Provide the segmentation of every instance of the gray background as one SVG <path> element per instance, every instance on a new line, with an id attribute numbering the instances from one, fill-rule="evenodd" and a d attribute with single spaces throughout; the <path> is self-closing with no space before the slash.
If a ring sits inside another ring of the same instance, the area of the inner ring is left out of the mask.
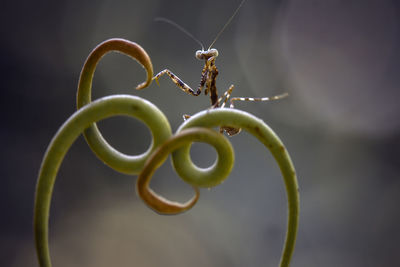
<path id="1" fill-rule="evenodd" d="M 238 103 L 237 107 L 260 117 L 276 131 L 287 147 L 297 168 L 301 197 L 301 214 L 298 240 L 292 266 L 400 266 L 398 245 L 400 216 L 398 205 L 400 196 L 399 163 L 399 74 L 400 60 L 399 45 L 400 5 L 396 0 L 261 1 L 248 0 L 215 45 L 220 54 L 216 62 L 220 72 L 217 83 L 220 93 L 235 83 L 234 96 L 268 96 L 288 92 L 290 97 L 281 101 L 258 103 Z M 170 25 L 154 21 L 154 17 L 166 17 L 183 26 L 208 46 L 241 1 L 40 1 L 2 1 L 0 9 L 1 96 L 2 125 L 0 133 L 2 152 L 1 177 L 0 266 L 36 266 L 32 229 L 32 213 L 35 185 L 41 161 L 48 144 L 60 125 L 74 112 L 76 88 L 81 67 L 89 52 L 101 41 L 114 37 L 126 38 L 141 44 L 151 56 L 156 73 L 167 67 L 195 88 L 198 84 L 203 63 L 193 57 L 199 45 Z M 145 206 L 134 193 L 135 177 L 119 174 L 104 165 L 92 154 L 81 136 L 72 147 L 61 166 L 54 192 L 50 222 L 50 243 L 54 266 L 277 266 L 284 238 L 286 223 L 286 198 L 280 173 L 270 154 L 250 135 L 243 133 L 231 139 L 236 152 L 236 164 L 230 177 L 222 186 L 203 191 L 199 202 L 190 212 L 177 216 L 159 216 Z M 203 95 L 195 97 L 184 94 L 166 78 L 160 79 L 160 88 L 155 83 L 140 93 L 132 89 L 145 78 L 142 67 L 120 53 L 105 56 L 98 66 L 93 86 L 93 98 L 118 93 L 134 94 L 152 101 L 168 116 L 174 132 L 182 122 L 182 114 L 192 114 L 209 107 L 209 99 Z M 108 141 L 123 152 L 137 154 L 146 150 L 150 142 L 148 129 L 136 120 L 125 118 L 112 118 L 98 124 Z M 167 161 L 156 173 L 152 186 L 158 192 L 172 199 L 183 201 L 192 196 L 191 188 L 178 179 Z M 205 145 L 195 144 L 192 151 L 194 161 L 204 168 L 215 160 L 214 150 Z"/>

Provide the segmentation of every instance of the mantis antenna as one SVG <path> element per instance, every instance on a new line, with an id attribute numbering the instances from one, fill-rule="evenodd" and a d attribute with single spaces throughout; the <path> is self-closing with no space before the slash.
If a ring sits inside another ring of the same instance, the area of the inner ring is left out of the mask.
<path id="1" fill-rule="evenodd" d="M 165 22 L 169 24 L 170 24 L 178 29 L 184 33 L 191 38 L 201 46 L 203 52 L 204 50 L 204 45 L 188 31 L 184 28 L 178 24 L 173 21 L 163 17 L 158 17 L 153 20 L 158 21 Z M 230 23 L 237 13 L 246 0 L 242 0 L 242 1 L 236 9 L 235 11 L 222 28 L 217 35 L 209 47 L 208 50 L 210 50 L 210 49 L 224 31 L 226 28 Z"/>
<path id="2" fill-rule="evenodd" d="M 213 42 L 211 44 L 208 49 L 210 49 L 212 47 L 219 37 L 223 32 L 227 26 L 228 26 L 239 10 L 246 0 L 242 0 L 242 1 L 237 8 L 233 14 L 225 24 L 218 34 L 217 35 Z"/>
<path id="3" fill-rule="evenodd" d="M 204 45 L 196 38 L 189 32 L 181 26 L 174 22 L 166 18 L 160 17 L 158 17 L 153 20 L 158 21 L 160 21 L 168 23 L 177 28 L 191 38 L 195 41 L 201 46 L 202 50 L 204 50 Z"/>

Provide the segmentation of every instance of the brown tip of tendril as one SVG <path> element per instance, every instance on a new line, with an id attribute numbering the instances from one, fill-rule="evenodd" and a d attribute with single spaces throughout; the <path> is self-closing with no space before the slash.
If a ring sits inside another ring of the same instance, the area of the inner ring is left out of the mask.
<path id="1" fill-rule="evenodd" d="M 139 195 L 145 202 L 149 207 L 155 211 L 160 214 L 167 215 L 173 215 L 177 214 L 182 213 L 190 209 L 196 204 L 198 200 L 200 195 L 198 187 L 193 187 L 195 191 L 195 195 L 191 199 L 186 202 L 182 203 L 169 200 L 155 193 L 152 189 L 148 188 L 142 188 L 139 186 L 137 186 L 137 191 Z"/>
<path id="2" fill-rule="evenodd" d="M 147 81 L 140 84 L 135 87 L 136 90 L 140 90 L 148 86 L 150 84 L 147 82 Z"/>

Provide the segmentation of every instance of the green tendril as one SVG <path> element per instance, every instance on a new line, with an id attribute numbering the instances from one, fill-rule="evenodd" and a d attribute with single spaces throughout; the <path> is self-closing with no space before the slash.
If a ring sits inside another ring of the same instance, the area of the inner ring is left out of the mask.
<path id="1" fill-rule="evenodd" d="M 181 125 L 176 134 L 172 135 L 169 123 L 163 113 L 153 104 L 141 98 L 127 95 L 115 95 L 101 98 L 91 103 L 91 89 L 94 72 L 99 60 L 110 51 L 115 51 L 123 53 L 137 60 L 145 69 L 147 73 L 147 80 L 135 88 L 140 89 L 147 87 L 152 82 L 153 70 L 151 61 L 145 50 L 135 43 L 122 39 L 110 39 L 97 46 L 91 53 L 84 64 L 79 81 L 77 97 L 77 110 L 60 128 L 52 140 L 44 156 L 40 170 L 36 190 L 34 209 L 34 228 L 36 247 L 40 267 L 51 267 L 51 263 L 48 242 L 48 231 L 49 213 L 53 189 L 58 171 L 64 157 L 72 144 L 82 132 L 91 149 L 102 161 L 115 170 L 127 174 L 139 174 L 136 186 L 137 193 L 149 207 L 162 214 L 175 214 L 186 211 L 195 205 L 199 197 L 198 187 L 212 187 L 221 183 L 229 174 L 233 166 L 234 154 L 231 144 L 223 135 L 209 128 L 221 126 L 225 127 L 242 128 L 253 135 L 270 150 L 281 170 L 287 194 L 288 204 L 288 221 L 286 237 L 280 264 L 283 267 L 289 266 L 296 240 L 299 216 L 299 197 L 297 180 L 295 170 L 288 153 L 278 136 L 261 120 L 248 113 L 234 109 L 211 109 L 197 113 Z M 150 130 L 153 138 L 149 149 L 141 155 L 134 156 L 126 155 L 113 148 L 104 140 L 95 123 L 103 119 L 120 115 L 131 116 L 145 123 Z M 193 187 L 195 191 L 194 197 L 185 203 L 181 203 L 170 201 L 157 194 L 149 188 L 150 180 L 154 173 L 166 159 L 171 152 L 172 163 L 179 176 Z M 203 142 L 209 144 L 217 150 L 217 158 L 214 164 L 208 168 L 199 168 L 190 160 L 190 147 L 193 142 Z"/>
<path id="2" fill-rule="evenodd" d="M 197 194 L 190 200 L 184 204 L 170 201 L 156 194 L 148 187 L 152 176 L 155 171 L 170 153 L 183 146 L 189 145 L 194 142 L 204 142 L 213 146 L 217 152 L 217 159 L 212 167 L 203 170 L 209 177 L 203 177 L 206 183 L 201 183 L 209 187 L 214 186 L 222 182 L 229 174 L 233 166 L 234 158 L 234 154 L 233 149 L 229 141 L 221 134 L 209 129 L 196 127 L 184 130 L 170 138 L 155 151 L 146 163 L 144 168 L 140 174 L 137 181 L 137 190 L 138 194 L 144 201 L 150 207 L 159 213 L 164 214 L 175 214 L 180 213 L 189 209 L 198 201 L 199 193 L 197 186 L 189 182 L 194 188 Z M 194 168 L 201 169 L 196 167 Z"/>
<path id="3" fill-rule="evenodd" d="M 200 112 L 194 115 L 188 120 L 181 125 L 177 132 L 178 134 L 185 129 L 192 127 L 207 127 L 226 126 L 243 129 L 255 136 L 265 147 L 269 149 L 279 166 L 284 179 L 288 202 L 288 223 L 285 243 L 281 260 L 280 266 L 288 266 L 294 250 L 298 226 L 300 205 L 299 200 L 298 186 L 295 168 L 285 147 L 277 135 L 261 120 L 246 112 L 235 109 L 213 109 Z M 173 164 L 177 172 L 184 180 L 193 185 L 203 185 L 200 180 L 203 175 L 202 171 L 196 168 L 192 168 L 190 163 L 189 146 L 185 146 L 173 152 Z"/>
<path id="4" fill-rule="evenodd" d="M 143 66 L 147 73 L 147 77 L 146 81 L 138 85 L 135 89 L 142 89 L 146 87 L 152 82 L 153 70 L 152 64 L 150 58 L 146 52 L 142 47 L 135 43 L 127 40 L 114 38 L 116 39 L 110 39 L 99 44 L 89 55 L 82 69 L 78 86 L 77 99 L 77 110 L 91 102 L 91 90 L 94 73 L 97 65 L 101 58 L 106 54 L 113 51 L 125 54 L 136 60 Z M 92 151 L 106 164 L 118 171 L 127 174 L 138 174 L 141 170 L 149 154 L 153 148 L 159 146 L 161 143 L 156 142 L 152 143 L 151 148 L 141 155 L 135 156 L 126 155 L 113 148 L 102 136 L 95 123 L 84 131 L 84 136 Z"/>
<path id="5" fill-rule="evenodd" d="M 52 140 L 44 157 L 39 174 L 36 191 L 36 197 L 34 209 L 34 228 L 37 250 L 39 261 L 41 267 L 51 267 L 48 245 L 48 223 L 51 198 L 56 177 L 59 167 L 65 155 L 72 144 L 83 131 L 93 123 L 112 116 L 123 115 L 131 116 L 142 121 L 148 126 L 152 133 L 154 139 L 161 143 L 165 142 L 171 135 L 169 123 L 161 111 L 156 106 L 145 100 L 137 97 L 125 95 L 116 95 L 102 98 L 87 105 L 73 114 L 60 128 Z"/>
<path id="6" fill-rule="evenodd" d="M 220 184 L 230 172 L 234 160 L 225 154 L 218 152 L 217 160 L 215 164 L 209 168 L 199 168 L 193 164 L 190 158 L 190 144 L 196 139 L 184 138 L 180 135 L 191 136 L 186 132 L 196 126 L 193 131 L 199 131 L 200 127 L 210 127 L 227 126 L 235 128 L 241 128 L 247 131 L 253 135 L 270 150 L 278 164 L 282 173 L 286 189 L 288 202 L 288 221 L 286 237 L 280 264 L 281 267 L 288 266 L 294 250 L 297 233 L 299 216 L 299 199 L 297 178 L 293 164 L 287 151 L 280 139 L 263 121 L 248 113 L 235 109 L 212 109 L 197 113 L 183 123 L 177 131 L 177 133 L 152 154 L 144 169 L 139 176 L 137 184 L 137 190 L 141 198 L 152 208 L 158 212 L 163 213 L 171 213 L 182 212 L 190 208 L 196 203 L 198 196 L 198 191 L 196 191 L 196 196 L 186 203 L 180 203 L 172 202 L 156 194 L 152 191 L 148 187 L 152 174 L 159 165 L 158 160 L 164 159 L 166 155 L 172 151 L 172 160 L 175 170 L 183 180 L 194 187 L 211 187 Z M 224 139 L 215 137 L 214 135 L 204 135 L 201 141 L 211 144 L 217 148 L 217 145 L 223 146 Z M 185 140 L 174 146 L 164 144 L 183 139 Z M 221 167 L 218 163 L 222 163 Z M 225 170 L 229 170 L 226 174 Z"/>

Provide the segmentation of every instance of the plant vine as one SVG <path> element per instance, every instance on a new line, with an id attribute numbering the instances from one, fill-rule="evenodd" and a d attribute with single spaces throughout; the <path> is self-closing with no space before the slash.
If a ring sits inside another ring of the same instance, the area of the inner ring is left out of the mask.
<path id="1" fill-rule="evenodd" d="M 196 114 L 182 124 L 175 134 L 172 134 L 170 125 L 164 114 L 153 104 L 143 98 L 127 95 L 111 95 L 91 102 L 91 89 L 94 73 L 99 60 L 107 53 L 113 51 L 119 52 L 127 55 L 138 61 L 144 68 L 147 74 L 146 81 L 138 85 L 135 89 L 143 89 L 151 83 L 153 74 L 152 64 L 150 58 L 144 49 L 136 43 L 121 39 L 109 39 L 98 45 L 89 55 L 82 69 L 78 87 L 77 100 L 77 110 L 60 128 L 52 139 L 44 156 L 40 170 L 36 189 L 34 209 L 34 227 L 35 241 L 39 265 L 43 267 L 51 267 L 51 262 L 48 241 L 49 213 L 54 185 L 59 167 L 72 144 L 82 132 L 92 151 L 106 164 L 115 170 L 127 174 L 139 174 L 136 185 L 137 193 L 149 207 L 162 214 L 176 214 L 190 209 L 197 201 L 199 197 L 199 187 L 210 187 L 218 185 L 227 178 L 233 166 L 234 158 L 233 148 L 227 138 L 210 128 L 220 126 L 240 127 L 253 135 L 270 150 L 278 164 L 282 173 L 288 200 L 288 220 L 285 244 L 279 266 L 289 266 L 294 249 L 298 227 L 299 211 L 299 199 L 297 179 L 293 164 L 287 151 L 280 139 L 263 121 L 246 112 L 235 109 L 216 109 L 203 111 Z M 140 120 L 147 125 L 152 134 L 152 142 L 148 150 L 140 155 L 134 156 L 126 155 L 113 148 L 102 136 L 96 125 L 97 121 L 117 115 L 131 116 Z M 149 185 L 152 175 L 165 160 L 170 153 L 172 154 L 172 163 L 179 176 L 193 187 L 195 191 L 194 197 L 185 203 L 179 203 L 167 200 L 150 189 Z M 206 142 L 215 148 L 217 152 L 217 161 L 209 168 L 199 168 L 193 164 L 190 158 L 190 147 L 192 142 Z"/>

